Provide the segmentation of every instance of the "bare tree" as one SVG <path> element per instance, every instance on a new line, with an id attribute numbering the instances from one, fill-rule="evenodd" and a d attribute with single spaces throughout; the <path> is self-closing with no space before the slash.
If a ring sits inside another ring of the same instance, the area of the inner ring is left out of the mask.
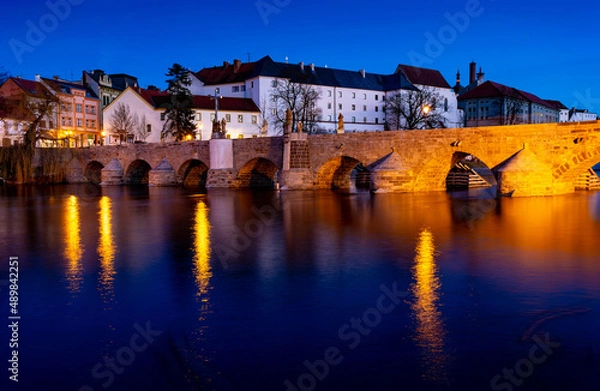
<path id="1" fill-rule="evenodd" d="M 445 122 L 446 120 L 442 113 L 444 110 L 443 106 L 445 101 L 443 97 L 431 87 L 422 87 L 417 90 L 401 90 L 387 96 L 384 106 L 384 111 L 386 114 L 386 125 L 388 129 L 417 129 L 446 127 Z"/>
<path id="2" fill-rule="evenodd" d="M 0 85 L 2 85 L 10 76 L 8 72 L 2 67 L 0 67 Z"/>
<path id="3" fill-rule="evenodd" d="M 513 125 L 518 124 L 523 122 L 523 110 L 524 101 L 520 98 L 518 93 L 516 90 L 512 89 L 508 94 L 504 96 L 502 104 L 501 113 L 499 121 L 499 125 Z"/>
<path id="4" fill-rule="evenodd" d="M 30 93 L 26 93 L 20 94 L 12 104 L 17 115 L 20 119 L 20 122 L 24 129 L 24 143 L 26 148 L 33 150 L 36 145 L 38 140 L 47 140 L 52 142 L 56 142 L 58 138 L 55 128 L 56 120 L 56 108 L 60 102 L 60 99 L 38 83 L 36 90 Z"/>
<path id="5" fill-rule="evenodd" d="M 145 113 L 139 120 L 136 127 L 138 139 L 145 141 L 148 136 L 149 136 L 150 132 L 150 131 L 148 127 L 152 125 L 147 124 Z"/>
<path id="6" fill-rule="evenodd" d="M 308 133 L 316 133 L 320 130 L 317 124 L 320 119 L 321 109 L 317 106 L 322 92 L 313 85 L 293 82 L 289 79 L 276 79 L 273 87 L 271 91 L 272 106 L 275 110 L 273 112 L 273 120 L 281 132 L 286 120 L 286 109 L 292 110 L 292 132 L 298 131 L 298 123 L 301 122 L 303 130 Z"/>
<path id="7" fill-rule="evenodd" d="M 118 134 L 120 143 L 127 140 L 128 135 L 133 134 L 138 124 L 138 120 L 137 115 L 131 113 L 130 106 L 119 102 L 114 112 L 110 117 L 109 124 L 113 132 Z"/>

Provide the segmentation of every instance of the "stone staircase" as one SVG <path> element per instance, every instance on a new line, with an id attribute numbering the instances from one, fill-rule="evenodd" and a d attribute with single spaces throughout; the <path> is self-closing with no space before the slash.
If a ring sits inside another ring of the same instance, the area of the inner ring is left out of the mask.
<path id="1" fill-rule="evenodd" d="M 446 185 L 448 189 L 461 189 L 482 188 L 489 187 L 492 185 L 481 177 L 475 170 L 461 162 L 458 162 L 449 173 L 446 179 Z"/>
<path id="2" fill-rule="evenodd" d="M 584 173 L 579 176 L 575 181 L 575 190 L 595 191 L 600 190 L 600 179 L 595 171 L 591 168 Z"/>

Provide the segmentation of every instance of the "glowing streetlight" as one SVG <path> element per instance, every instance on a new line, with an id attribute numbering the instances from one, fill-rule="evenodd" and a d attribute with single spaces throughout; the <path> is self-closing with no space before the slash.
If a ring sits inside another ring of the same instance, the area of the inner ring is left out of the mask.
<path id="1" fill-rule="evenodd" d="M 423 110 L 424 115 L 425 114 L 429 114 L 430 110 L 431 112 L 431 107 L 429 105 L 425 105 L 422 110 Z"/>

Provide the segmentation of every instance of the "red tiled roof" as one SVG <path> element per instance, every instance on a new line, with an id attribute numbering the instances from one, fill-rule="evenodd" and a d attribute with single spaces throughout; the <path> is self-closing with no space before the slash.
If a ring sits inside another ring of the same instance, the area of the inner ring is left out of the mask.
<path id="1" fill-rule="evenodd" d="M 49 90 L 45 86 L 39 82 L 32 80 L 28 80 L 19 78 L 11 77 L 10 79 L 14 81 L 16 85 L 17 85 L 26 93 L 33 96 L 43 94 L 51 94 Z"/>
<path id="2" fill-rule="evenodd" d="M 251 77 L 254 72 L 256 62 L 250 62 L 248 63 L 242 63 L 236 71 L 233 64 L 211 67 L 213 68 L 204 68 L 195 74 L 205 85 L 222 84 L 239 83 L 244 81 Z"/>
<path id="3" fill-rule="evenodd" d="M 545 101 L 551 105 L 558 110 L 568 110 L 568 109 L 562 102 L 555 100 L 550 100 L 546 99 Z"/>
<path id="4" fill-rule="evenodd" d="M 219 99 L 219 109 L 226 111 L 236 111 L 259 112 L 261 111 L 251 99 L 243 98 L 223 97 Z M 193 109 L 202 109 L 211 110 L 215 108 L 215 104 L 214 99 L 209 96 L 203 96 L 195 95 L 193 98 Z M 169 94 L 161 94 L 159 95 L 155 95 L 151 97 L 152 103 L 156 108 L 164 107 L 164 106 L 169 100 Z"/>
<path id="5" fill-rule="evenodd" d="M 540 98 L 533 94 L 508 86 L 490 81 L 486 81 L 486 82 L 458 97 L 458 101 L 472 99 L 498 97 L 509 97 L 527 101 L 555 109 L 556 109 L 552 104 Z"/>
<path id="6" fill-rule="evenodd" d="M 153 97 L 158 96 L 165 96 L 169 94 L 165 91 L 155 90 L 145 89 L 137 87 L 130 87 L 134 90 L 145 100 L 151 105 L 154 106 Z"/>
<path id="7" fill-rule="evenodd" d="M 428 86 L 446 88 L 451 88 L 451 87 L 440 72 L 436 70 L 431 69 L 423 68 L 400 64 L 396 69 L 396 73 L 403 73 L 412 84 L 424 85 Z"/>

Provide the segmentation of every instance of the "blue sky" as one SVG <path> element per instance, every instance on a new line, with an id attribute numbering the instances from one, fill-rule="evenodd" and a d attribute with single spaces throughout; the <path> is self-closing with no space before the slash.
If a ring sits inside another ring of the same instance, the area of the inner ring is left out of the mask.
<path id="1" fill-rule="evenodd" d="M 176 62 L 194 70 L 239 58 L 255 60 L 267 54 L 277 61 L 303 62 L 343 69 L 365 69 L 370 72 L 391 73 L 399 63 L 419 65 L 440 70 L 453 86 L 457 67 L 461 69 L 463 81 L 468 79 L 468 63 L 473 60 L 484 69 L 486 78 L 531 92 L 543 98 L 560 100 L 569 107 L 574 105 L 600 112 L 600 90 L 597 18 L 600 7 L 596 2 L 557 3 L 545 1 L 484 0 L 409 2 L 395 1 L 235 0 L 222 1 L 180 0 L 165 1 L 151 0 L 48 0 L 9 0 L 2 2 L 3 22 L 0 26 L 0 65 L 12 74 L 32 79 L 37 72 L 47 77 L 79 78 L 82 70 L 103 69 L 109 73 L 127 73 L 137 76 L 142 86 L 153 84 L 163 88 L 167 67 Z M 43 36 L 33 34 L 31 26 L 42 29 Z M 51 7 L 57 9 L 58 17 L 52 16 Z"/>

